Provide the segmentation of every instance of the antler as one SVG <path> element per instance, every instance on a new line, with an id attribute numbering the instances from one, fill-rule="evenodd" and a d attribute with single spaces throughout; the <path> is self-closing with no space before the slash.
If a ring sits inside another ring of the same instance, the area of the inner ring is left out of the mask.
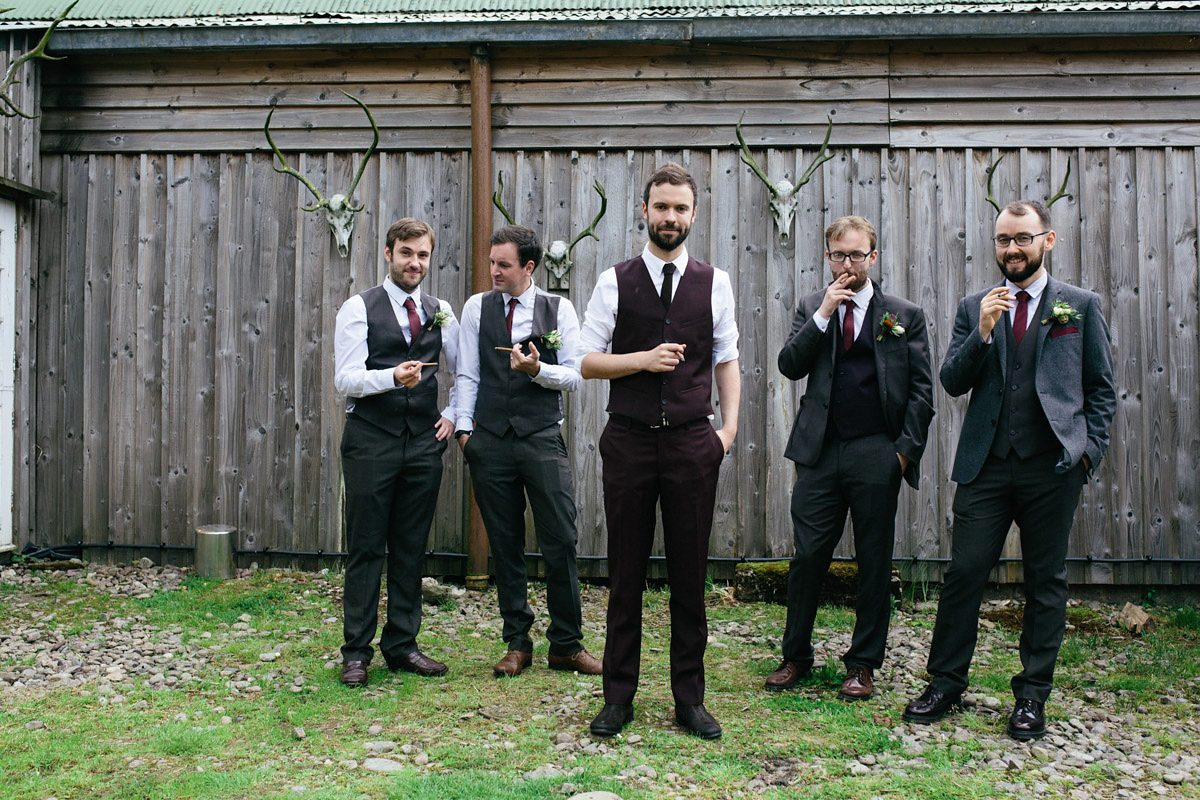
<path id="1" fill-rule="evenodd" d="M 588 236 L 599 241 L 599 237 L 594 232 L 596 226 L 606 212 L 607 204 L 607 199 L 603 187 L 597 179 L 594 182 L 594 187 L 601 199 L 601 203 L 600 210 L 587 229 L 578 234 L 570 243 L 568 247 L 568 254 L 573 250 L 574 246 L 585 237 Z"/>
<path id="2" fill-rule="evenodd" d="M 366 204 L 356 207 L 350 206 L 356 188 L 367 166 L 370 157 L 376 149 L 380 138 L 378 127 L 369 109 L 362 101 L 346 92 L 342 91 L 344 95 L 361 107 L 371 124 L 373 131 L 373 141 L 361 160 L 356 173 L 345 195 L 347 206 L 350 210 L 356 213 L 362 211 Z"/>
<path id="3" fill-rule="evenodd" d="M 498 174 L 499 189 L 492 195 L 493 203 L 502 214 L 510 225 L 516 225 L 513 217 L 503 204 L 501 199 L 504 186 L 503 173 L 501 170 Z"/>
<path id="4" fill-rule="evenodd" d="M 993 207 L 998 214 L 1001 210 L 1001 207 L 995 198 L 992 183 L 995 171 L 1000 162 L 1003 158 L 1005 154 L 1001 154 L 991 166 L 987 169 L 987 189 L 988 193 L 986 199 Z"/>
<path id="5" fill-rule="evenodd" d="M 1071 163 L 1068 157 L 1067 164 L 1067 170 L 1061 185 L 1057 193 L 1047 201 L 1046 205 L 1048 209 L 1056 201 L 1067 195 L 1066 189 L 1068 180 L 1071 173 Z"/>
<path id="6" fill-rule="evenodd" d="M 264 132 L 268 142 L 281 163 L 282 167 L 273 165 L 274 170 L 279 173 L 288 174 L 294 177 L 311 192 L 318 202 L 311 206 L 304 206 L 303 210 L 311 212 L 327 206 L 329 202 L 315 186 L 303 175 L 289 165 L 284 156 L 273 140 L 269 131 L 270 121 L 277 106 L 272 106 L 264 125 Z"/>
<path id="7" fill-rule="evenodd" d="M 813 173 L 824 163 L 832 159 L 833 155 L 828 152 L 828 143 L 831 136 L 833 124 L 831 116 L 827 116 L 827 130 L 820 149 L 816 157 L 800 178 L 796 185 L 796 190 L 809 182 Z"/>
<path id="8" fill-rule="evenodd" d="M 747 144 L 744 139 L 741 128 L 745 112 L 743 111 L 735 128 L 737 138 L 740 144 L 741 150 L 741 159 L 767 187 L 774 198 L 780 192 L 767 176 L 764 170 L 761 168 L 753 157 Z"/>
<path id="9" fill-rule="evenodd" d="M 35 58 L 39 58 L 53 61 L 62 60 L 66 57 L 58 57 L 45 54 L 45 49 L 52 34 L 60 22 L 64 20 L 75 6 L 79 0 L 73 0 L 68 7 L 53 20 L 37 46 L 32 50 L 25 53 L 10 64 L 0 89 L 0 115 L 8 117 L 19 116 L 26 119 L 34 119 L 38 115 L 31 115 L 21 110 L 12 100 L 9 96 L 9 90 L 16 81 L 17 72 L 22 65 Z M 13 9 L 2 9 L 6 11 Z"/>

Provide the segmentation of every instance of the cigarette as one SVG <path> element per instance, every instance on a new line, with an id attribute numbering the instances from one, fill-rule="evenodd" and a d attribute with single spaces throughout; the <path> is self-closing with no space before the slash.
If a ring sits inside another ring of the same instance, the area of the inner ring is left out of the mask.
<path id="1" fill-rule="evenodd" d="M 494 349 L 498 351 L 512 352 L 515 348 L 509 347 L 496 346 Z"/>

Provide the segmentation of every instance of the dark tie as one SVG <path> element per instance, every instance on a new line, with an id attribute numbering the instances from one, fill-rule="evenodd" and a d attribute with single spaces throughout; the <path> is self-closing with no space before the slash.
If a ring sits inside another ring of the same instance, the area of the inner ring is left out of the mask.
<path id="1" fill-rule="evenodd" d="M 844 300 L 843 339 L 844 350 L 847 351 L 852 347 L 854 340 L 854 318 L 853 314 L 854 304 L 852 300 Z"/>
<path id="2" fill-rule="evenodd" d="M 672 276 L 675 271 L 675 265 L 672 263 L 666 263 L 663 267 L 663 279 L 660 293 L 660 297 L 664 310 L 668 309 L 670 305 L 672 295 L 671 290 Z"/>
<path id="3" fill-rule="evenodd" d="M 421 330 L 421 323 L 416 311 L 414 300 L 409 296 L 403 304 L 407 311 L 410 333 L 409 344 L 411 348 L 415 341 Z"/>
<path id="4" fill-rule="evenodd" d="M 509 306 L 506 318 L 506 325 L 511 343 L 513 321 L 515 309 L 519 302 L 517 298 L 515 297 L 510 299 L 508 306 Z"/>
<path id="5" fill-rule="evenodd" d="M 1026 332 L 1027 328 L 1028 303 L 1030 296 L 1028 292 L 1022 290 L 1017 293 L 1018 302 L 1013 319 L 1013 330 L 1016 343 L 1020 345 Z"/>

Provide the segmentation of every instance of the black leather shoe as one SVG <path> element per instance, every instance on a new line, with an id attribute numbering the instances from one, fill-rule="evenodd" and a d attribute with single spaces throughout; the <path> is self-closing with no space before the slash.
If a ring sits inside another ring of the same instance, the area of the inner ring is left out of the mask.
<path id="1" fill-rule="evenodd" d="M 1028 699 L 1017 699 L 1013 710 L 1009 718 L 1007 733 L 1016 740 L 1028 740 L 1039 739 L 1046 734 L 1044 710 L 1044 702 Z"/>
<path id="2" fill-rule="evenodd" d="M 675 721 L 690 733 L 707 740 L 717 739 L 721 737 L 722 731 L 720 725 L 701 703 L 694 705 L 676 705 Z"/>
<path id="3" fill-rule="evenodd" d="M 340 677 L 340 682 L 349 687 L 362 687 L 368 685 L 367 668 L 367 663 L 363 661 L 355 660 L 343 662 Z"/>
<path id="4" fill-rule="evenodd" d="M 614 736 L 621 732 L 623 728 L 633 720 L 633 710 L 631 704 L 610 704 L 606 703 L 599 714 L 594 718 L 589 727 L 590 733 L 596 737 L 609 737 Z"/>
<path id="5" fill-rule="evenodd" d="M 446 674 L 448 667 L 444 664 L 426 656 L 417 650 L 393 658 L 386 658 L 387 667 L 393 671 L 401 670 L 427 677 L 434 677 Z"/>
<path id="6" fill-rule="evenodd" d="M 950 711 L 961 705 L 961 694 L 948 695 L 935 688 L 931 683 L 919 698 L 909 703 L 903 712 L 902 719 L 909 722 L 930 723 L 940 720 Z"/>

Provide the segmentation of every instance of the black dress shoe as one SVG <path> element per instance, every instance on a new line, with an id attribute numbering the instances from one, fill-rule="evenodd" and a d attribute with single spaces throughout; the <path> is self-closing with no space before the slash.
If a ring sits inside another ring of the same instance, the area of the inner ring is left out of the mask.
<path id="1" fill-rule="evenodd" d="M 707 740 L 719 739 L 722 734 L 720 725 L 701 703 L 694 705 L 677 705 L 675 717 L 677 723 L 690 733 Z"/>
<path id="2" fill-rule="evenodd" d="M 385 657 L 388 668 L 393 671 L 401 670 L 427 677 L 434 677 L 446 674 L 448 667 L 444 664 L 426 656 L 418 650 L 413 651 L 396 657 Z"/>
<path id="3" fill-rule="evenodd" d="M 606 704 L 590 724 L 589 729 L 592 735 L 598 737 L 609 737 L 617 735 L 633 718 L 632 704 Z"/>
<path id="4" fill-rule="evenodd" d="M 367 663 L 363 661 L 344 661 L 340 675 L 340 682 L 349 687 L 361 687 L 366 686 L 368 682 L 367 671 Z"/>
<path id="5" fill-rule="evenodd" d="M 1044 710 L 1044 702 L 1028 699 L 1017 699 L 1013 710 L 1009 718 L 1007 733 L 1016 740 L 1028 740 L 1039 739 L 1046 734 Z"/>
<path id="6" fill-rule="evenodd" d="M 951 710 L 961 705 L 961 694 L 945 694 L 930 684 L 919 698 L 909 703 L 903 712 L 902 719 L 909 722 L 930 723 L 940 720 Z"/>

